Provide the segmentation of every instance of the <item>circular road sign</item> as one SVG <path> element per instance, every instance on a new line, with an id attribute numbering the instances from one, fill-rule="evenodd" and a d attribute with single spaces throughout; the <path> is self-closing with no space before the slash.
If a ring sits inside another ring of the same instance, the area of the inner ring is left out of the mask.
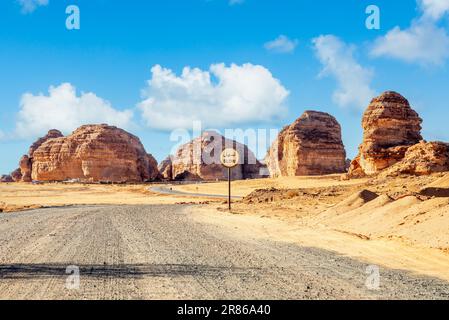
<path id="1" fill-rule="evenodd" d="M 228 148 L 223 151 L 220 158 L 222 165 L 227 168 L 232 168 L 236 167 L 239 163 L 239 161 L 240 157 L 238 152 L 234 149 L 232 148 Z"/>

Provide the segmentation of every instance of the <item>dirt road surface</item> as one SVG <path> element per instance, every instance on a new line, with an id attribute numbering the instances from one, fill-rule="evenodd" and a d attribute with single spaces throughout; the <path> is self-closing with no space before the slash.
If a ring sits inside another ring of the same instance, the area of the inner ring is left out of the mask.
<path id="1" fill-rule="evenodd" d="M 412 275 L 405 271 L 380 269 L 380 288 L 372 291 L 366 287 L 368 265 L 327 251 L 274 241 L 259 240 L 253 237 L 250 230 L 244 236 L 232 237 L 232 233 L 223 231 L 224 226 L 204 224 L 194 220 L 186 207 L 174 205 L 154 205 L 150 206 L 88 206 L 42 209 L 19 213 L 0 215 L 0 299 L 7 299 L 357 299 L 416 299 L 421 298 L 436 299 L 449 299 L 449 283 L 436 279 Z M 79 268 L 79 287 L 75 276 L 67 273 L 75 272 Z"/>

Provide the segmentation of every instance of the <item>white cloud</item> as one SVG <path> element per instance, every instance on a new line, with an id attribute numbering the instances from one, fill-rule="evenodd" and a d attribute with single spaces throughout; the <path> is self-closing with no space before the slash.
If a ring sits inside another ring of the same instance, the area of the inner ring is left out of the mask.
<path id="1" fill-rule="evenodd" d="M 148 82 L 148 87 L 144 91 L 144 100 L 138 106 L 146 123 L 150 127 L 162 130 L 170 130 L 179 128 L 190 129 L 194 121 L 201 121 L 203 126 L 216 127 L 247 123 L 258 121 L 266 122 L 274 120 L 284 115 L 286 111 L 284 103 L 289 93 L 282 85 L 279 80 L 275 79 L 269 70 L 259 65 L 245 64 L 240 66 L 233 64 L 228 67 L 223 64 L 210 65 L 209 71 L 205 71 L 195 68 L 185 67 L 179 77 L 170 70 L 157 65 L 152 68 L 152 78 Z"/>
<path id="2" fill-rule="evenodd" d="M 386 56 L 402 60 L 411 63 L 417 63 L 425 65 L 441 65 L 449 56 L 449 37 L 446 31 L 428 22 L 415 22 L 410 28 L 403 30 L 397 27 L 390 31 L 383 37 L 377 39 L 371 53 L 375 56 Z"/>
<path id="3" fill-rule="evenodd" d="M 48 5 L 49 1 L 50 0 L 17 0 L 20 5 L 22 9 L 22 13 L 24 13 L 25 14 L 34 12 L 39 6 L 44 6 Z"/>
<path id="4" fill-rule="evenodd" d="M 377 39 L 374 43 L 371 54 L 376 57 L 384 56 L 401 60 L 410 63 L 415 63 L 423 65 L 442 65 L 449 57 L 449 36 L 446 29 L 437 24 L 449 11 L 449 0 L 418 0 L 420 9 L 423 15 L 412 21 L 410 28 L 402 29 L 397 26 L 391 30 L 384 36 Z"/>
<path id="5" fill-rule="evenodd" d="M 370 86 L 371 80 L 373 75 L 372 71 L 363 67 L 355 60 L 354 55 L 355 46 L 348 45 L 337 37 L 332 35 L 323 35 L 313 39 L 314 48 L 317 56 L 323 66 L 320 76 L 332 76 L 338 81 L 338 87 L 333 96 L 334 102 L 340 106 L 345 107 L 355 107 L 363 109 L 375 95 L 375 91 Z"/>
<path id="6" fill-rule="evenodd" d="M 431 18 L 429 19 L 437 20 L 441 19 L 445 14 L 449 13 L 449 0 L 420 0 L 419 3 L 420 8 L 423 12 L 424 17 Z"/>
<path id="7" fill-rule="evenodd" d="M 264 45 L 267 50 L 272 51 L 278 53 L 292 53 L 296 48 L 298 44 L 298 40 L 296 39 L 292 40 L 288 38 L 288 37 L 284 35 L 280 35 L 279 37 L 272 41 L 268 42 Z"/>
<path id="8" fill-rule="evenodd" d="M 28 137 L 33 137 L 44 134 L 50 129 L 59 129 L 65 133 L 69 133 L 78 127 L 87 124 L 106 123 L 124 128 L 130 127 L 133 115 L 131 110 L 120 111 L 113 108 L 109 102 L 97 96 L 93 93 L 82 93 L 78 96 L 75 87 L 68 83 L 64 83 L 56 87 L 50 86 L 48 95 L 39 94 L 35 95 L 27 93 L 22 96 L 16 126 L 16 135 L 23 138 Z"/>

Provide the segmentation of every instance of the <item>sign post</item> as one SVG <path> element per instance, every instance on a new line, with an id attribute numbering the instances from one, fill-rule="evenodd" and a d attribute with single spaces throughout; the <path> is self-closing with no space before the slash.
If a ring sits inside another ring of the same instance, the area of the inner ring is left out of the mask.
<path id="1" fill-rule="evenodd" d="M 239 164 L 239 158 L 240 160 L 239 154 L 236 150 L 232 148 L 228 148 L 223 151 L 220 158 L 221 162 L 224 167 L 228 169 L 228 210 L 231 211 L 231 169 L 235 167 Z"/>

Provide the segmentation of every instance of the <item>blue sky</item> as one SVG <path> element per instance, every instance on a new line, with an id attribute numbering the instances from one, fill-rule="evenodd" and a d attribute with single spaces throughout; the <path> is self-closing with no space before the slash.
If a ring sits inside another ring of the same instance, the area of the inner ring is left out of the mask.
<path id="1" fill-rule="evenodd" d="M 318 0 L 247 0 L 232 4 L 227 0 L 130 0 L 126 1 L 86 0 L 6 0 L 0 2 L 0 173 L 7 173 L 15 169 L 21 155 L 26 153 L 30 144 L 49 129 L 56 128 L 68 133 L 81 123 L 90 122 L 117 124 L 140 137 L 147 150 L 160 161 L 170 153 L 174 143 L 169 138 L 171 130 L 184 127 L 192 119 L 202 120 L 206 128 L 281 128 L 298 118 L 305 110 L 312 109 L 332 113 L 342 125 L 344 142 L 350 159 L 355 155 L 362 138 L 361 115 L 372 97 L 386 90 L 396 90 L 408 99 L 424 120 L 423 136 L 428 140 L 449 140 L 446 122 L 449 117 L 449 76 L 447 64 L 449 57 L 449 0 L 425 0 L 375 1 L 353 0 L 338 1 Z M 381 30 L 368 30 L 365 25 L 367 5 L 375 4 L 380 10 Z M 80 8 L 81 30 L 67 30 L 65 9 L 69 5 L 76 5 Z"/>

